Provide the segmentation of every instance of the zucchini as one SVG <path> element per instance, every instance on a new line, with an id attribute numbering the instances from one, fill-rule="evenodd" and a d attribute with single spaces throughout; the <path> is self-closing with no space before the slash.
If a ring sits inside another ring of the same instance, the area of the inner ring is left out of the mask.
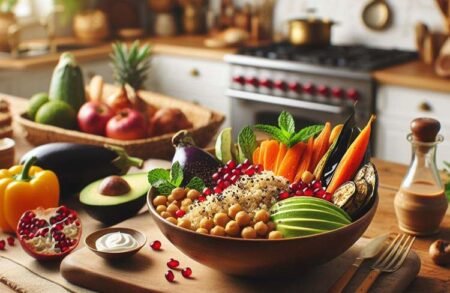
<path id="1" fill-rule="evenodd" d="M 112 175 L 122 175 L 126 174 L 131 166 L 142 167 L 143 161 L 137 158 L 128 156 L 126 152 L 121 148 L 107 145 L 104 147 L 84 144 L 68 143 L 50 143 L 34 148 L 23 156 L 20 161 L 22 163 L 32 156 L 37 158 L 36 166 L 55 172 L 58 177 L 61 189 L 62 196 L 78 192 L 88 184 L 99 179 Z"/>
<path id="2" fill-rule="evenodd" d="M 78 112 L 79 108 L 86 102 L 84 82 L 81 70 L 72 54 L 66 52 L 61 55 L 58 63 L 54 70 L 50 84 L 49 95 L 49 100 L 60 100 L 69 104 L 74 110 Z"/>

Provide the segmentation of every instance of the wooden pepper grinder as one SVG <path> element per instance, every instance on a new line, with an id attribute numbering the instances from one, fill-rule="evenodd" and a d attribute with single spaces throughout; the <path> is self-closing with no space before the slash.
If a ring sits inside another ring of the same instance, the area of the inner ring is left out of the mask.
<path id="1" fill-rule="evenodd" d="M 421 236 L 429 235 L 437 233 L 448 206 L 443 187 L 435 159 L 437 144 L 443 141 L 443 137 L 438 134 L 440 127 L 440 122 L 432 118 L 416 118 L 411 123 L 411 129 L 412 133 L 408 135 L 408 140 L 411 144 L 413 153 L 412 160 L 409 168 L 394 201 L 395 210 L 400 229 L 405 232 L 411 234 Z"/>

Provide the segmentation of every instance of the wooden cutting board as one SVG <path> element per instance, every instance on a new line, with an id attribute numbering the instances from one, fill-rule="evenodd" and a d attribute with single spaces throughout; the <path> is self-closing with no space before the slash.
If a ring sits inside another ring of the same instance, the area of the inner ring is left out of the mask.
<path id="1" fill-rule="evenodd" d="M 213 270 L 196 262 L 183 254 L 167 240 L 159 230 L 150 216 L 147 212 L 122 223 L 117 226 L 134 228 L 140 230 L 148 236 L 148 243 L 139 253 L 131 258 L 112 262 L 102 259 L 86 248 L 82 248 L 65 258 L 60 269 L 63 276 L 70 282 L 86 288 L 102 292 L 216 292 L 325 292 L 343 272 L 347 269 L 367 240 L 362 238 L 344 254 L 327 264 L 302 272 L 300 266 L 298 274 L 294 277 L 254 279 L 232 277 Z M 390 274 L 383 274 L 376 282 L 371 292 L 403 292 L 420 271 L 420 260 L 415 252 L 410 252 L 403 266 L 397 272 Z M 167 282 L 164 275 L 168 269 L 166 263 L 171 257 L 180 261 L 180 267 L 189 266 L 193 271 L 193 279 L 184 279 L 180 271 L 174 271 L 176 283 Z M 353 292 L 368 272 L 368 267 L 366 262 L 350 284 L 346 292 Z M 148 244 L 155 240 L 161 240 L 163 251 L 153 251 Z"/>

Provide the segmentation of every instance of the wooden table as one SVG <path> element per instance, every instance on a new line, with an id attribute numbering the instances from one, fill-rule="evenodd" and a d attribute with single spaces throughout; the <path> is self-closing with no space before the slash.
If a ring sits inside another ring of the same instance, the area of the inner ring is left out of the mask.
<path id="1" fill-rule="evenodd" d="M 393 204 L 394 196 L 406 171 L 406 166 L 376 159 L 372 160 L 376 164 L 380 178 L 380 183 L 379 190 L 380 200 L 377 212 L 373 221 L 363 236 L 372 237 L 388 232 L 399 232 L 397 225 Z M 450 240 L 450 211 L 447 211 L 440 234 L 432 237 L 421 238 L 417 239 L 413 247 L 420 257 L 422 262 L 422 266 L 418 277 L 409 288 L 408 292 L 450 292 L 450 267 L 445 268 L 437 266 L 433 263 L 428 255 L 428 247 L 435 240 L 439 238 Z M 19 248 L 7 255 L 10 257 L 14 256 L 16 260 L 36 271 L 37 273 L 50 278 L 67 286 L 75 290 L 80 290 L 80 289 L 66 282 L 59 273 L 59 266 L 40 264 L 24 254 Z M 17 144 L 17 158 L 31 147 L 26 141 L 24 134 L 17 126 L 14 128 L 15 134 L 14 138 Z M 84 235 L 88 235 L 92 231 L 97 229 L 102 226 L 90 218 L 82 211 L 79 212 L 83 222 Z M 26 106 L 26 100 L 13 97 L 6 97 L 11 103 L 13 112 L 18 113 L 24 110 Z M 4 237 L 0 233 L 0 238 Z"/>

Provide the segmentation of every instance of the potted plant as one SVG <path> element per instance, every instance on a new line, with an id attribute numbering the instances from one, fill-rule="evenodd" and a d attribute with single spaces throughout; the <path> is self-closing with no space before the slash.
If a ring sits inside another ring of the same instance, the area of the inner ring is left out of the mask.
<path id="1" fill-rule="evenodd" d="M 16 4 L 17 4 L 17 0 L 0 0 L 0 51 L 5 51 L 9 50 L 8 39 L 8 28 L 12 25 L 16 23 L 16 18 L 14 12 L 13 14 L 13 10 Z"/>

